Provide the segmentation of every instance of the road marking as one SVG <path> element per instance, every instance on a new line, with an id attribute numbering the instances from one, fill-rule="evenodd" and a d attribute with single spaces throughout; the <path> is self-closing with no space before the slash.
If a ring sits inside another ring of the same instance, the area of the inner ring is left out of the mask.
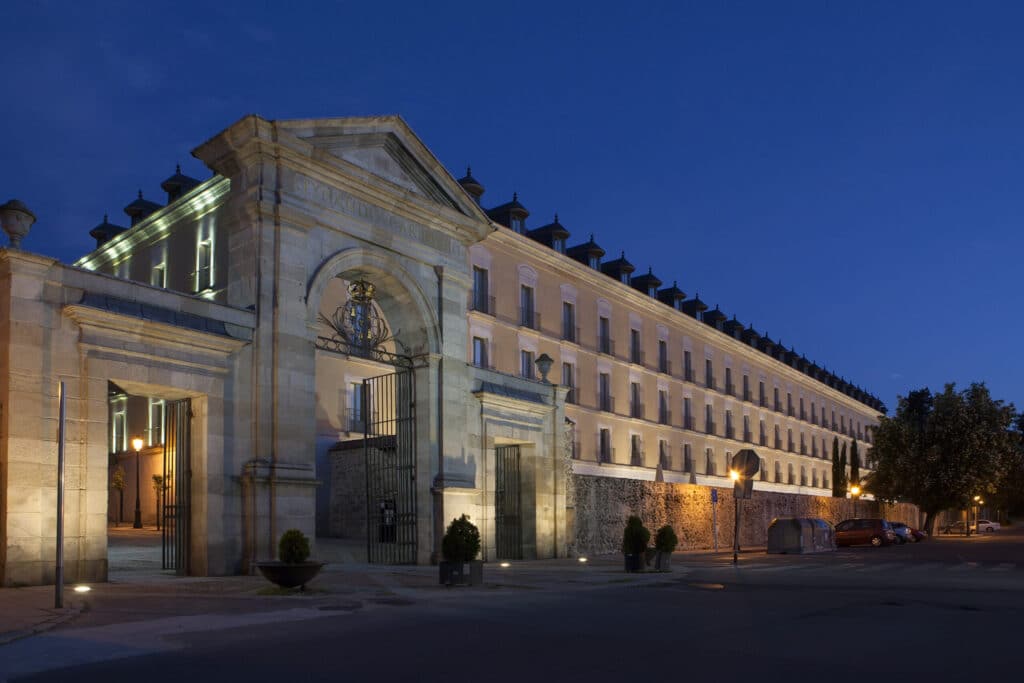
<path id="1" fill-rule="evenodd" d="M 995 566 L 990 568 L 989 571 L 994 571 L 1001 572 L 1013 570 L 1017 567 L 1015 563 L 1002 562 Z"/>

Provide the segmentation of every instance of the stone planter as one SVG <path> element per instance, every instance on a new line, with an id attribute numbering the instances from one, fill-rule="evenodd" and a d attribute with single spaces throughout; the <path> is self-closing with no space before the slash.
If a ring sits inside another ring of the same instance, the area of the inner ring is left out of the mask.
<path id="1" fill-rule="evenodd" d="M 469 562 L 443 561 L 439 562 L 439 584 L 447 586 L 455 586 L 466 585 L 473 586 L 482 584 L 483 562 L 479 560 L 474 560 Z"/>
<path id="2" fill-rule="evenodd" d="M 644 557 L 640 554 L 624 554 L 624 568 L 626 572 L 639 572 L 643 570 L 644 566 Z"/>
<path id="3" fill-rule="evenodd" d="M 278 561 L 257 562 L 257 567 L 263 576 L 273 583 L 284 588 L 300 587 L 300 590 L 304 590 L 305 584 L 313 579 L 319 572 L 325 563 L 321 562 L 285 563 Z"/>
<path id="4" fill-rule="evenodd" d="M 671 572 L 671 559 L 672 553 L 658 551 L 655 557 L 655 570 L 662 572 Z"/>

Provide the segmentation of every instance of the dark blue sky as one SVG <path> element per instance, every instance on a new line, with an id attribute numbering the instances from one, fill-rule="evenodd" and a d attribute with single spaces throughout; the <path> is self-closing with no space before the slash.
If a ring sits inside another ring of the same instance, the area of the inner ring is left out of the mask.
<path id="1" fill-rule="evenodd" d="M 1020 3 L 805 2 L 605 3 L 471 3 L 272 2 L 144 3 L 4 2 L 0 14 L 5 36 L 0 65 L 5 94 L 0 114 L 0 201 L 18 196 L 38 214 L 38 223 L 22 247 L 69 261 L 91 249 L 88 232 L 108 211 L 117 223 L 138 189 L 160 201 L 159 183 L 180 161 L 186 174 L 209 177 L 189 150 L 248 112 L 274 119 L 400 113 L 457 178 L 469 163 L 486 188 L 485 207 L 505 202 L 515 190 L 532 214 L 527 226 L 542 226 L 556 211 L 577 242 L 592 232 L 612 257 L 623 249 L 634 264 L 723 309 L 878 395 L 890 406 L 911 388 L 983 380 L 997 396 L 1024 406 L 1020 304 L 1024 163 L 1024 9 Z"/>

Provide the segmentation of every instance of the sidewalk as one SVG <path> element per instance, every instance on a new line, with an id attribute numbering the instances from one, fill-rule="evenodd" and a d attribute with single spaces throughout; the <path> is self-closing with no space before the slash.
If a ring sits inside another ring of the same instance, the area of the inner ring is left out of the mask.
<path id="1" fill-rule="evenodd" d="M 63 625 L 86 627 L 142 621 L 172 616 L 269 612 L 295 606 L 329 610 L 355 610 L 378 605 L 423 603 L 441 599 L 448 603 L 452 597 L 486 599 L 486 595 L 511 591 L 586 590 L 632 583 L 659 583 L 674 575 L 654 572 L 625 574 L 621 555 L 588 558 L 586 562 L 570 559 L 511 561 L 504 568 L 499 560 L 485 563 L 484 586 L 455 589 L 439 585 L 437 566 L 390 566 L 359 563 L 329 563 L 307 587 L 307 593 L 280 591 L 261 576 L 179 577 L 153 569 L 112 572 L 110 582 L 90 585 L 90 593 L 75 593 L 71 585 L 65 587 L 64 609 L 54 610 L 54 587 L 0 588 L 0 645 Z M 695 565 L 731 560 L 731 552 L 694 551 L 674 553 L 673 564 L 677 579 L 688 563 Z"/>

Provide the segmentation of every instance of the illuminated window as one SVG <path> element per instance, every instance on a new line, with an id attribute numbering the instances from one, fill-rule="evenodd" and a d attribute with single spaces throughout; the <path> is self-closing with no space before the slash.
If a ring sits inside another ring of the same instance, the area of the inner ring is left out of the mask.
<path id="1" fill-rule="evenodd" d="M 162 445 L 164 441 L 165 400 L 157 399 L 149 398 L 148 425 L 148 446 Z"/>
<path id="2" fill-rule="evenodd" d="M 198 242 L 197 248 L 195 282 L 195 289 L 197 292 L 206 290 L 212 288 L 213 284 L 213 250 L 212 241 L 208 239 Z"/>
<path id="3" fill-rule="evenodd" d="M 154 287 L 166 288 L 166 267 L 164 264 L 154 265 L 151 272 L 150 283 Z"/>
<path id="4" fill-rule="evenodd" d="M 126 415 L 127 403 L 127 397 L 119 397 L 111 400 L 111 433 L 110 452 L 117 452 L 126 451 L 128 447 L 127 442 L 127 419 Z"/>

